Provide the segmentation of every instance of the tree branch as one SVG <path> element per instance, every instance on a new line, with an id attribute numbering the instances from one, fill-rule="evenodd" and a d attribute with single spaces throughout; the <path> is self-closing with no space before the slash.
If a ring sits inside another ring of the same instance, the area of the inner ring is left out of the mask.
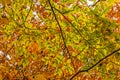
<path id="1" fill-rule="evenodd" d="M 96 6 L 101 0 L 99 0 L 93 4 L 92 7 Z"/>
<path id="2" fill-rule="evenodd" d="M 87 69 L 83 70 L 80 70 L 71 77 L 70 80 L 71 80 L 80 73 L 83 72 L 87 72 L 93 68 L 105 59 L 109 57 L 119 51 L 120 51 L 120 48 L 116 50 L 104 57 L 97 62 L 93 65 Z"/>
<path id="3" fill-rule="evenodd" d="M 67 50 L 66 42 L 65 44 L 65 38 L 64 38 L 61 26 L 58 20 L 56 15 L 50 2 L 50 0 L 48 0 L 50 6 L 54 16 L 56 21 L 58 25 L 60 30 L 60 34 L 61 34 L 64 45 L 64 46 Z"/>
<path id="4" fill-rule="evenodd" d="M 53 7 L 53 8 L 61 14 L 68 23 L 72 26 L 83 39 L 90 45 L 90 42 L 86 40 L 82 34 L 82 32 L 80 32 L 80 30 L 75 27 L 72 23 L 71 21 L 70 23 L 70 19 L 69 21 L 66 16 L 59 10 L 57 8 Z"/>
<path id="5" fill-rule="evenodd" d="M 65 54 L 67 50 L 68 55 L 68 59 L 69 58 L 72 60 L 73 60 L 70 53 L 69 52 L 66 44 L 65 39 L 63 35 L 63 32 L 60 24 L 54 11 L 54 6 L 53 8 L 50 2 L 50 0 L 48 0 L 50 6 L 54 16 L 56 21 L 58 25 L 60 30 L 60 34 L 61 34 L 64 45 L 64 48 L 66 51 L 63 50 Z M 75 67 L 73 61 L 72 62 L 72 64 L 75 71 Z M 66 55 L 67 55 L 67 54 L 66 53 Z"/>

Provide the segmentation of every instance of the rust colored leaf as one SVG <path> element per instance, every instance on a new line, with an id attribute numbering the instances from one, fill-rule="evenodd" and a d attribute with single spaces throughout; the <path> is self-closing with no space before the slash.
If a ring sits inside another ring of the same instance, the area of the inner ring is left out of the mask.
<path id="1" fill-rule="evenodd" d="M 0 19 L 0 25 L 5 25 L 9 24 L 9 20 L 6 16 L 1 18 Z"/>
<path id="2" fill-rule="evenodd" d="M 58 0 L 52 0 L 56 3 L 60 1 Z"/>
<path id="3" fill-rule="evenodd" d="M 70 32 L 71 28 L 69 26 L 68 28 L 67 26 L 66 31 Z"/>
<path id="4" fill-rule="evenodd" d="M 28 48 L 28 50 L 31 54 L 32 53 L 38 54 L 39 52 L 39 46 L 37 42 L 32 43 Z"/>
<path id="5" fill-rule="evenodd" d="M 11 4 L 12 0 L 0 0 L 1 4 L 2 2 L 2 5 L 6 6 L 4 5 L 8 5 Z"/>

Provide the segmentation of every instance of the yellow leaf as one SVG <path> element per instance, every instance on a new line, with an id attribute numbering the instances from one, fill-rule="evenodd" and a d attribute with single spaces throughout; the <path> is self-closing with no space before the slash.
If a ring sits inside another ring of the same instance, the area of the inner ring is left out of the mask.
<path id="1" fill-rule="evenodd" d="M 47 80 L 43 74 L 39 74 L 35 76 L 34 80 Z"/>
<path id="2" fill-rule="evenodd" d="M 28 48 L 28 50 L 31 54 L 32 53 L 38 54 L 39 52 L 39 44 L 36 42 L 32 43 Z"/>
<path id="3" fill-rule="evenodd" d="M 68 64 L 71 63 L 71 59 L 68 59 L 67 62 Z"/>

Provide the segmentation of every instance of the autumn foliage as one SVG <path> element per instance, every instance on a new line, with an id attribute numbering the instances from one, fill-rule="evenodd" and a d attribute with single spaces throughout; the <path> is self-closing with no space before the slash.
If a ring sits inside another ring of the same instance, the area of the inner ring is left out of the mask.
<path id="1" fill-rule="evenodd" d="M 120 78 L 120 20 L 120 4 L 119 0 L 0 0 L 0 80 L 119 80 Z"/>

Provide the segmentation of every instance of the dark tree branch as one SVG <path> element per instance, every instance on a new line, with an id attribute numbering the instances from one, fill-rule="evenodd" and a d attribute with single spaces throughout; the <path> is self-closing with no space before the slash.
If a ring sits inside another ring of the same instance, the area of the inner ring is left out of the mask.
<path id="1" fill-rule="evenodd" d="M 80 70 L 71 77 L 70 80 L 71 80 L 80 73 L 83 72 L 87 72 L 93 68 L 105 59 L 109 57 L 119 51 L 120 51 L 120 48 L 116 50 L 104 57 L 97 62 L 93 65 L 87 69 L 83 70 Z"/>
<path id="2" fill-rule="evenodd" d="M 64 50 L 63 50 L 65 54 L 67 50 L 67 53 L 68 53 L 68 58 L 70 58 L 71 60 L 73 60 L 70 53 L 69 52 L 68 48 L 67 48 L 66 42 L 65 42 L 65 39 L 63 35 L 63 31 L 62 31 L 62 28 L 58 20 L 56 15 L 54 11 L 54 7 L 51 5 L 50 0 L 48 0 L 49 4 L 51 8 L 52 12 L 59 27 L 60 30 L 60 33 L 62 37 L 62 39 L 64 44 Z M 73 61 L 72 61 L 72 64 L 75 71 L 75 67 Z M 65 51 L 64 50 L 65 50 Z M 66 54 L 67 55 L 67 54 Z"/>
<path id="3" fill-rule="evenodd" d="M 50 6 L 53 14 L 57 23 L 59 27 L 61 36 L 64 44 L 64 46 L 67 50 L 66 42 L 65 44 L 65 38 L 64 38 L 62 29 L 60 24 L 55 13 L 51 3 L 50 0 L 48 0 Z"/>
<path id="4" fill-rule="evenodd" d="M 79 29 L 78 29 L 73 25 L 71 21 L 67 19 L 67 18 L 61 11 L 54 7 L 53 8 L 61 14 L 68 23 L 72 26 L 83 39 L 90 45 L 90 42 L 87 41 L 82 34 Z"/>
<path id="5" fill-rule="evenodd" d="M 93 7 L 97 5 L 101 0 L 99 0 L 92 5 L 91 6 Z"/>

